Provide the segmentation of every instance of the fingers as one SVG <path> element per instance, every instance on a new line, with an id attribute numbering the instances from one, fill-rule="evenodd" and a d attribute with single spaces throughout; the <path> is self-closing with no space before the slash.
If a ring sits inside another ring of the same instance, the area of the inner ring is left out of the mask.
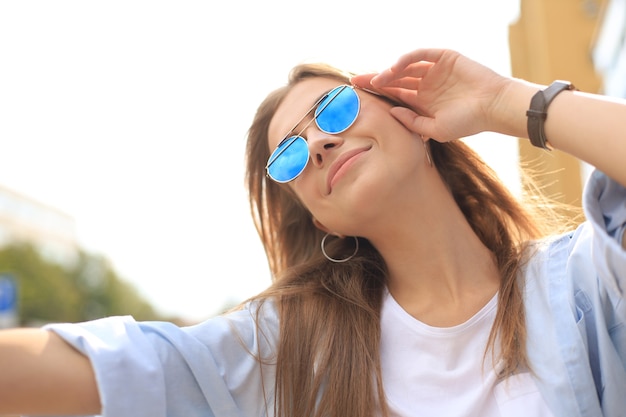
<path id="1" fill-rule="evenodd" d="M 408 90 L 417 91 L 419 88 L 422 78 L 409 77 L 395 78 L 390 79 L 386 80 L 378 76 L 371 80 L 371 85 L 376 88 L 385 89 L 404 89 Z"/>
<path id="2" fill-rule="evenodd" d="M 417 95 L 417 91 L 416 88 L 390 87 L 384 87 L 379 89 L 385 96 L 390 98 L 398 104 L 408 106 L 415 109 L 413 110 L 419 111 L 419 108 L 413 108 L 417 105 L 415 103 Z"/>
<path id="3" fill-rule="evenodd" d="M 428 74 L 428 71 L 432 68 L 433 64 L 432 62 L 414 62 L 400 68 L 395 68 L 395 65 L 390 68 L 383 71 L 371 79 L 370 82 L 373 86 L 380 88 L 388 86 L 417 89 L 420 80 Z"/>
<path id="4" fill-rule="evenodd" d="M 398 104 L 403 104 L 408 105 L 414 101 L 416 96 L 416 91 L 419 85 L 417 80 L 409 81 L 394 81 L 386 85 L 379 87 L 372 85 L 371 80 L 379 74 L 361 74 L 353 77 L 350 80 L 351 84 L 363 90 L 374 94 L 383 96 Z"/>
<path id="5" fill-rule="evenodd" d="M 425 116 L 422 116 L 408 108 L 402 107 L 395 107 L 390 110 L 390 112 L 393 116 L 408 129 L 418 134 L 424 138 L 428 138 L 436 136 L 433 130 L 433 119 Z"/>
<path id="6" fill-rule="evenodd" d="M 415 106 L 416 97 L 420 87 L 421 78 L 415 77 L 398 77 L 389 74 L 387 69 L 384 73 L 376 74 L 363 74 L 355 76 L 351 78 L 351 83 L 356 86 L 367 91 L 385 96 L 399 103 L 403 103 L 406 105 Z M 419 75 L 422 71 L 423 69 L 413 71 L 413 73 Z"/>
<path id="7" fill-rule="evenodd" d="M 358 87 L 366 89 L 367 88 L 371 87 L 371 79 L 377 75 L 377 73 L 368 73 L 364 74 L 361 74 L 353 76 L 350 80 L 351 84 Z"/>
<path id="8" fill-rule="evenodd" d="M 353 76 L 350 80 L 351 84 L 364 90 L 371 92 L 375 94 L 386 95 L 382 88 L 375 87 L 372 83 L 372 79 L 379 75 L 376 73 L 370 73 L 368 74 L 361 74 Z"/>
<path id="9" fill-rule="evenodd" d="M 395 72 L 401 72 L 405 68 L 414 63 L 423 62 L 433 64 L 438 62 L 446 55 L 453 52 L 445 49 L 430 48 L 428 49 L 418 49 L 402 55 L 395 64 L 391 66 L 391 70 Z"/>
<path id="10" fill-rule="evenodd" d="M 365 74 L 354 77 L 353 79 L 356 85 L 363 87 L 367 84 L 376 88 L 393 87 L 411 88 L 416 89 L 420 79 L 424 78 L 432 67 L 439 62 L 446 61 L 452 63 L 460 56 L 457 52 L 446 49 L 434 49 L 418 49 L 402 56 L 389 68 L 377 74 Z"/>
<path id="11" fill-rule="evenodd" d="M 414 62 L 401 68 L 397 68 L 391 67 L 379 73 L 362 74 L 352 77 L 351 81 L 353 84 L 363 88 L 371 87 L 378 88 L 394 87 L 405 88 L 414 90 L 418 88 L 420 79 L 423 78 L 434 64 L 431 62 Z"/>
<path id="12" fill-rule="evenodd" d="M 379 74 L 361 74 L 352 77 L 350 81 L 355 86 L 374 93 L 383 95 L 399 103 L 409 103 L 414 100 L 416 96 L 417 80 L 410 81 L 415 88 L 404 88 L 406 85 L 406 79 L 404 82 L 400 80 L 392 81 L 388 84 L 380 88 L 372 86 L 371 80 Z M 415 111 L 403 107 L 391 108 L 391 114 L 409 129 L 417 133 L 421 133 L 419 129 L 420 123 L 418 120 L 419 116 Z"/>
<path id="13" fill-rule="evenodd" d="M 386 95 L 381 89 L 377 88 L 372 85 L 371 81 L 374 77 L 378 75 L 377 73 L 373 73 L 369 74 L 361 74 L 351 77 L 350 82 L 353 86 L 357 87 L 366 91 L 379 95 Z"/>

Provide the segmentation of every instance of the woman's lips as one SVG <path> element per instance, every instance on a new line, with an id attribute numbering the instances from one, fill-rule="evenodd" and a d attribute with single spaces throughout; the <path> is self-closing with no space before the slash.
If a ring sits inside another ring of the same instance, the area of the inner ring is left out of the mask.
<path id="1" fill-rule="evenodd" d="M 368 151 L 372 147 L 365 147 L 363 148 L 359 148 L 345 152 L 338 157 L 329 169 L 327 177 L 327 193 L 330 194 L 335 183 L 339 180 L 343 173 L 347 171 L 352 163 L 361 156 L 364 152 Z"/>

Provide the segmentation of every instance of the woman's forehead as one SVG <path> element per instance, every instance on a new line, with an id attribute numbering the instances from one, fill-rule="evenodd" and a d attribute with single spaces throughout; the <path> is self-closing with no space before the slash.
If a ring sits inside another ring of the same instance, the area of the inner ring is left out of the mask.
<path id="1" fill-rule="evenodd" d="M 328 78 L 317 77 L 304 80 L 293 86 L 279 105 L 270 123 L 268 131 L 268 137 L 270 149 L 275 148 L 279 143 L 311 108 L 317 102 L 321 96 L 337 86 L 343 84 L 339 81 Z"/>

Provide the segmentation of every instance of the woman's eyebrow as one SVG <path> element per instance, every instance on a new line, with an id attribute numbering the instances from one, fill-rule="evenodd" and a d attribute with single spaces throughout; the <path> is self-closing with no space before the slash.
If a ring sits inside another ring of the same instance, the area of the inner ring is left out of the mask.
<path id="1" fill-rule="evenodd" d="M 333 89 L 337 88 L 338 87 L 334 87 L 324 92 L 319 96 L 317 98 L 314 103 L 313 107 L 317 106 Z"/>
<path id="2" fill-rule="evenodd" d="M 320 103 L 324 98 L 328 96 L 329 92 L 333 90 L 333 87 L 320 95 L 316 99 L 311 107 L 299 120 L 288 132 L 284 135 L 279 143 L 279 146 L 289 137 L 302 122 Z"/>

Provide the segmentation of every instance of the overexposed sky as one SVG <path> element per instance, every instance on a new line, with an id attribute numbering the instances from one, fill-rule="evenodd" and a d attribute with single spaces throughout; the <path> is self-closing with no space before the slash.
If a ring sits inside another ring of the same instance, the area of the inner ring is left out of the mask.
<path id="1" fill-rule="evenodd" d="M 86 250 L 107 256 L 120 276 L 133 283 L 160 311 L 197 321 L 209 316 L 228 301 L 242 299 L 263 290 L 270 281 L 264 253 L 250 219 L 243 181 L 244 136 L 257 106 L 267 93 L 284 83 L 290 67 L 302 61 L 325 61 L 352 71 L 382 70 L 401 54 L 420 47 L 444 47 L 456 49 L 504 74 L 510 74 L 507 27 L 517 16 L 519 0 L 390 0 L 375 3 L 352 0 L 305 2 L 283 0 L 216 2 L 206 1 L 111 0 L 37 1 L 7 0 L 0 3 L 0 183 L 75 217 L 79 242 Z M 511 187 L 518 187 L 516 140 L 486 134 L 470 141 Z"/>

